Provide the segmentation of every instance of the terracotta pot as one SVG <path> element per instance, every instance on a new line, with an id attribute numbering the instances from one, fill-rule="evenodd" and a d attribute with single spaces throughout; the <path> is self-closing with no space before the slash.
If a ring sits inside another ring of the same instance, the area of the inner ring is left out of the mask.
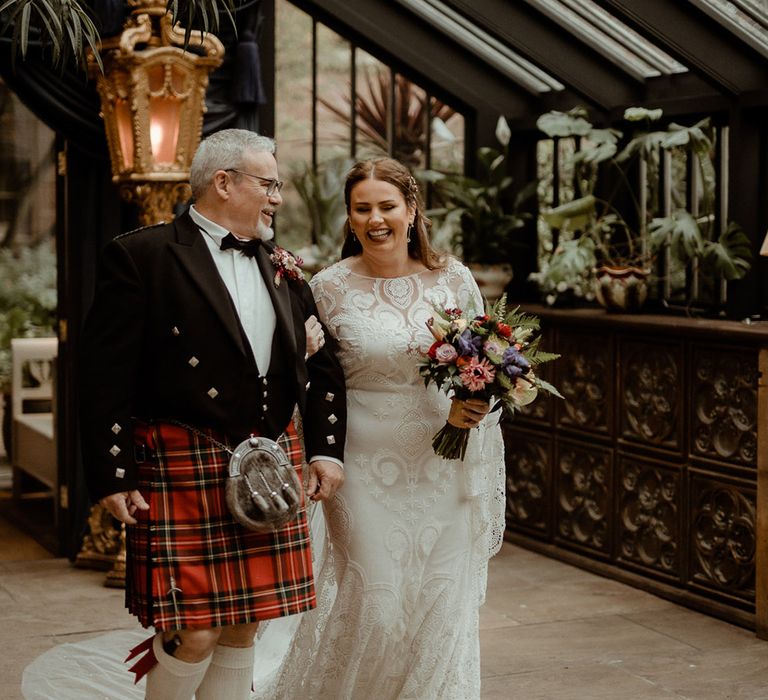
<path id="1" fill-rule="evenodd" d="M 470 269 L 483 297 L 492 302 L 497 300 L 505 291 L 507 286 L 514 276 L 511 264 L 502 263 L 494 264 L 468 263 L 467 266 Z"/>
<path id="2" fill-rule="evenodd" d="M 619 267 L 602 266 L 596 269 L 595 294 L 599 303 L 610 311 L 621 311 L 630 312 L 639 311 L 645 302 L 648 292 L 648 280 L 651 270 L 631 266 Z"/>

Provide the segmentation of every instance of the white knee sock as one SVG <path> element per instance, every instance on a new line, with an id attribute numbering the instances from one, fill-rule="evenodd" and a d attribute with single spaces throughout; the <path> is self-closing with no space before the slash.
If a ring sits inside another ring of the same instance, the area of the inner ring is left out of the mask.
<path id="1" fill-rule="evenodd" d="M 162 633 L 158 633 L 153 641 L 153 649 L 158 662 L 146 676 L 146 689 L 145 700 L 192 700 L 199 685 L 204 677 L 212 659 L 212 655 L 199 662 L 193 663 L 183 661 L 167 654 L 162 648 Z"/>
<path id="2" fill-rule="evenodd" d="M 254 647 L 229 647 L 219 644 L 215 648 L 210 666 L 207 671 L 204 678 L 197 691 L 196 700 L 249 700 L 252 683 L 254 662 Z"/>

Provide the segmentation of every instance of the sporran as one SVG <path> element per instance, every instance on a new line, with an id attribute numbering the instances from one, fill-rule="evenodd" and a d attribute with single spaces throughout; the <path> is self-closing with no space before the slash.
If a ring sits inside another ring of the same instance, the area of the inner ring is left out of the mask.
<path id="1" fill-rule="evenodd" d="M 230 457 L 228 478 L 226 485 L 226 499 L 228 507 L 235 520 L 246 528 L 259 532 L 267 532 L 279 528 L 297 516 L 301 502 L 301 485 L 293 465 L 277 442 L 263 437 L 250 437 L 237 446 Z"/>

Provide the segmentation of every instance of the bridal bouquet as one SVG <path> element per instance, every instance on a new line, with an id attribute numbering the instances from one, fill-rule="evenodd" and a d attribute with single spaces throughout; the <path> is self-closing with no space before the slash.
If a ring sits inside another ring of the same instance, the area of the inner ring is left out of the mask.
<path id="1" fill-rule="evenodd" d="M 495 303 L 487 306 L 485 315 L 467 317 L 460 308 L 438 309 L 426 323 L 435 339 L 421 363 L 419 370 L 426 386 L 433 382 L 441 390 L 460 399 L 481 399 L 492 403 L 492 411 L 501 410 L 507 415 L 532 402 L 540 390 L 562 398 L 556 388 L 536 375 L 535 368 L 541 363 L 555 359 L 560 355 L 545 352 L 539 349 L 539 321 L 537 317 L 520 312 L 518 307 L 511 311 L 506 311 L 506 299 L 504 295 Z M 447 459 L 464 459 L 470 429 L 447 424 L 433 438 L 434 453 Z"/>

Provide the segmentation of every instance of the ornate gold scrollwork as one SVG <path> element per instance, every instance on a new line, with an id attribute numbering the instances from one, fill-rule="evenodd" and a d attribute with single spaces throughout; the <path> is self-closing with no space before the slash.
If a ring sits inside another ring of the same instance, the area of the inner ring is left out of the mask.
<path id="1" fill-rule="evenodd" d="M 79 567 L 106 570 L 113 567 L 121 549 L 122 533 L 122 528 L 109 512 L 101 506 L 97 504 L 91 507 L 88 519 L 88 531 L 84 538 L 81 549 L 76 558 L 75 565 Z"/>

